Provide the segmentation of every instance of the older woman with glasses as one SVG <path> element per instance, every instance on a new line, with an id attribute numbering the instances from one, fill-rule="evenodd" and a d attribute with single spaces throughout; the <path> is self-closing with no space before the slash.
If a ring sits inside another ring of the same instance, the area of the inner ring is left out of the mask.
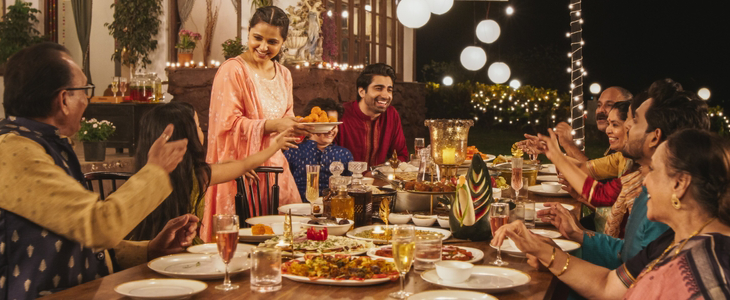
<path id="1" fill-rule="evenodd" d="M 518 248 L 535 258 L 551 272 L 577 292 L 586 298 L 616 299 L 620 298 L 633 299 L 727 299 L 730 295 L 730 262 L 728 255 L 730 248 L 730 142 L 714 134 L 702 130 L 686 129 L 671 136 L 657 148 L 644 183 L 650 195 L 647 215 L 650 220 L 668 224 L 671 229 L 652 242 L 636 256 L 630 259 L 616 270 L 611 271 L 571 256 L 555 247 L 548 241 L 529 232 L 522 223 L 516 222 L 500 228 L 496 234 L 493 243 L 500 245 L 507 236 L 513 240 Z M 559 218 L 571 218 L 568 212 L 558 205 L 554 214 Z"/>

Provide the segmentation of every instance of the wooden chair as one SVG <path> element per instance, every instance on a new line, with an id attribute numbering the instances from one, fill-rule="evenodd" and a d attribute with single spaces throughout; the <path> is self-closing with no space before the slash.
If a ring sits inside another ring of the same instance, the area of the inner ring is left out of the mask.
<path id="1" fill-rule="evenodd" d="M 236 179 L 237 189 L 237 193 L 235 197 L 236 212 L 241 221 L 241 226 L 246 226 L 243 221 L 251 217 L 266 215 L 274 215 L 278 214 L 279 198 L 279 189 L 278 180 L 279 174 L 283 173 L 283 167 L 272 167 L 267 166 L 255 168 L 255 172 L 260 175 L 264 174 L 265 180 L 257 182 L 247 179 L 243 176 Z M 262 198 L 266 201 L 268 198 L 268 209 L 265 210 L 262 204 Z M 265 199 L 262 196 L 262 184 L 265 184 Z M 270 181 L 271 173 L 274 177 L 273 186 Z"/>
<path id="2" fill-rule="evenodd" d="M 112 193 L 117 190 L 117 180 L 122 180 L 127 181 L 132 175 L 131 173 L 113 172 L 91 172 L 84 174 L 86 180 L 87 190 L 94 191 L 93 183 L 96 181 L 99 189 L 99 193 L 101 197 L 101 200 L 104 200 L 107 194 L 104 189 L 105 182 L 111 182 L 111 191 L 108 192 Z"/>

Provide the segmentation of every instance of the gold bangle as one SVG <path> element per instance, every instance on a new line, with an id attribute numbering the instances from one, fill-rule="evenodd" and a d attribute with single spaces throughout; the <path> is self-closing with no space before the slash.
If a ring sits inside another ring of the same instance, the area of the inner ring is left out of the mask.
<path id="1" fill-rule="evenodd" d="M 566 263 L 564 267 L 560 273 L 555 276 L 558 277 L 559 277 L 565 273 L 568 267 L 570 258 L 570 255 L 566 253 L 567 257 L 566 258 Z"/>
<path id="2" fill-rule="evenodd" d="M 552 255 L 551 258 L 550 263 L 545 267 L 549 269 L 552 265 L 553 265 L 556 253 L 556 249 L 557 248 L 553 247 Z"/>

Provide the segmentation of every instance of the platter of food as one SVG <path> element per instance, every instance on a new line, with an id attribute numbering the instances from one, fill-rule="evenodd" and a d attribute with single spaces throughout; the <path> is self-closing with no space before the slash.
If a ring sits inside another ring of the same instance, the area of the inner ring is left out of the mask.
<path id="1" fill-rule="evenodd" d="M 478 150 L 476 146 L 468 146 L 466 152 L 466 158 L 464 162 L 470 164 L 472 160 L 474 155 L 478 155 L 477 154 L 481 156 L 484 162 L 488 162 L 496 158 L 496 156 L 494 155 L 482 153 Z"/>
<path id="2" fill-rule="evenodd" d="M 484 257 L 484 252 L 476 248 L 448 245 L 444 245 L 442 248 L 442 260 L 448 260 L 463 261 L 471 263 L 475 263 L 481 261 Z M 388 261 L 393 261 L 392 246 L 381 246 L 383 247 L 371 248 L 367 253 L 367 255 L 375 259 L 384 259 Z"/>
<path id="3" fill-rule="evenodd" d="M 281 243 L 284 243 L 283 236 L 276 236 L 259 244 L 259 246 L 268 247 L 278 247 L 282 249 L 282 253 L 286 255 L 293 255 L 299 257 L 305 256 L 307 254 L 333 254 L 356 255 L 365 254 L 371 248 L 376 247 L 372 242 L 364 240 L 340 236 L 326 235 L 328 236 L 314 236 L 307 234 L 313 231 L 309 231 L 306 233 L 301 233 L 294 238 L 294 246 L 288 245 L 281 246 Z"/>
<path id="4" fill-rule="evenodd" d="M 384 225 L 371 225 L 367 226 L 359 227 L 347 232 L 347 237 L 354 239 L 369 241 L 375 243 L 388 243 L 392 231 L 393 225 L 386 226 Z M 451 231 L 439 228 L 423 227 L 415 227 L 416 235 L 430 233 L 436 233 L 441 235 L 443 241 L 451 237 Z M 372 233 L 376 228 L 382 230 L 382 233 Z"/>
<path id="5" fill-rule="evenodd" d="M 267 240 L 276 236 L 270 226 L 261 224 L 258 224 L 251 228 L 243 228 L 239 229 L 239 241 L 250 242 L 261 242 Z"/>
<path id="6" fill-rule="evenodd" d="M 310 133 L 327 133 L 331 131 L 336 126 L 343 123 L 338 121 L 336 116 L 328 116 L 327 112 L 322 110 L 320 107 L 316 106 L 310 110 L 310 114 L 304 117 L 297 116 L 301 124 L 308 125 L 315 128 Z"/>
<path id="7" fill-rule="evenodd" d="M 407 192 L 419 194 L 450 194 L 455 192 L 455 183 L 450 180 L 444 179 L 440 181 L 432 182 L 428 181 L 418 182 L 415 180 L 407 181 L 404 185 L 404 190 Z"/>
<path id="8" fill-rule="evenodd" d="M 344 255 L 308 255 L 305 257 L 293 260 L 287 262 L 282 265 L 282 276 L 293 281 L 316 284 L 339 286 L 365 286 L 379 284 L 397 280 L 399 275 L 393 263 L 378 259 L 373 259 L 367 256 L 359 257 L 355 257 Z"/>

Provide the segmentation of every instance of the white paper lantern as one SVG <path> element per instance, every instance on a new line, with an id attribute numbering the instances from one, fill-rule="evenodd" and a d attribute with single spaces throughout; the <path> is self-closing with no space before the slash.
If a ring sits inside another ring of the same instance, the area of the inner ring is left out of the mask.
<path id="1" fill-rule="evenodd" d="M 427 1 L 417 0 L 403 0 L 398 4 L 396 13 L 399 21 L 405 26 L 411 28 L 419 28 L 425 25 L 429 21 L 431 13 Z"/>
<path id="2" fill-rule="evenodd" d="M 452 8 L 454 1 L 455 0 L 427 0 L 430 11 L 435 14 L 440 15 L 441 15 L 447 12 Z"/>
<path id="3" fill-rule="evenodd" d="M 476 71 L 482 68 L 486 63 L 487 59 L 486 52 L 480 47 L 472 46 L 468 46 L 461 52 L 460 60 L 463 66 L 467 69 L 472 71 Z"/>
<path id="4" fill-rule="evenodd" d="M 519 80 L 515 79 L 514 79 L 510 81 L 509 85 L 514 89 L 519 89 L 521 86 L 521 82 Z"/>
<path id="5" fill-rule="evenodd" d="M 495 62 L 489 67 L 488 72 L 488 76 L 494 83 L 501 84 L 505 82 L 510 78 L 511 72 L 507 64 L 500 62 Z"/>
<path id="6" fill-rule="evenodd" d="M 481 41 L 485 43 L 492 43 L 497 40 L 501 33 L 500 27 L 496 21 L 492 20 L 483 20 L 478 24 L 476 28 L 476 32 L 477 38 Z"/>
<path id="7" fill-rule="evenodd" d="M 590 85 L 589 89 L 592 94 L 596 95 L 600 93 L 601 89 L 601 88 L 600 84 L 596 83 L 594 83 Z M 571 84 L 571 89 L 575 86 Z"/>
<path id="8" fill-rule="evenodd" d="M 709 89 L 704 87 L 700 89 L 699 88 L 698 95 L 699 97 L 704 100 L 708 100 L 710 98 L 711 94 Z"/>
<path id="9" fill-rule="evenodd" d="M 446 86 L 451 86 L 453 83 L 453 78 L 450 76 L 445 76 L 443 79 L 442 83 Z"/>

